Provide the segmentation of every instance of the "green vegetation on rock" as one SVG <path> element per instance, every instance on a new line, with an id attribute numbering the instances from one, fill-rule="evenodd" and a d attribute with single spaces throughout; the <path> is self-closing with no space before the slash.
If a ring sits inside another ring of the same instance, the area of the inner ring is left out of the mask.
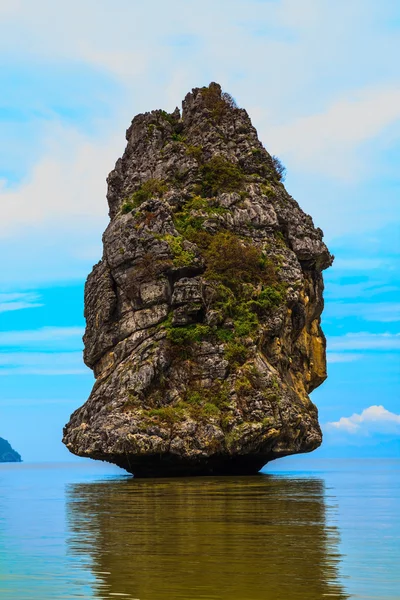
<path id="1" fill-rule="evenodd" d="M 125 200 L 121 207 L 121 212 L 124 214 L 131 212 L 135 208 L 139 207 L 144 202 L 154 197 L 160 197 L 167 191 L 168 187 L 164 181 L 156 179 L 149 179 L 141 185 L 139 189 L 132 194 L 127 200 Z"/>
<path id="2" fill-rule="evenodd" d="M 164 324 L 167 329 L 167 339 L 176 346 L 182 346 L 181 355 L 187 356 L 188 348 L 205 339 L 216 339 L 225 344 L 225 356 L 233 370 L 241 365 L 250 357 L 250 352 L 245 342 L 245 338 L 255 335 L 260 326 L 260 320 L 279 307 L 285 296 L 284 285 L 278 282 L 276 268 L 257 246 L 251 245 L 232 232 L 220 231 L 213 235 L 201 230 L 201 222 L 192 220 L 201 218 L 192 216 L 191 209 L 213 211 L 207 199 L 195 197 L 185 205 L 186 210 L 177 213 L 175 217 L 181 232 L 197 243 L 206 266 L 202 277 L 208 284 L 208 309 L 217 311 L 221 326 L 210 326 L 200 323 L 174 327 L 171 322 Z M 195 254 L 184 249 L 184 236 L 175 237 L 169 235 L 164 237 L 168 242 L 174 256 L 173 265 L 180 267 L 192 264 Z M 224 325 L 229 321 L 230 326 Z"/>
<path id="3" fill-rule="evenodd" d="M 189 324 L 191 325 L 179 326 L 181 327 L 166 326 L 167 332 L 167 339 L 174 344 L 179 345 L 189 345 L 194 343 L 199 342 L 209 335 L 211 334 L 212 330 L 209 326 L 201 324 Z"/>
<path id="4" fill-rule="evenodd" d="M 209 111 L 210 111 L 211 119 L 218 123 L 229 110 L 237 108 L 236 102 L 231 95 L 225 92 L 221 92 L 220 88 L 214 84 L 211 84 L 207 87 L 200 88 L 204 104 Z"/>
<path id="5" fill-rule="evenodd" d="M 238 165 L 231 162 L 222 156 L 217 155 L 202 165 L 200 169 L 202 181 L 201 186 L 202 196 L 214 196 L 222 192 L 232 192 L 240 190 L 244 182 L 244 174 Z"/>
<path id="6" fill-rule="evenodd" d="M 193 251 L 185 249 L 184 244 L 184 238 L 180 236 L 175 236 L 168 234 L 163 237 L 168 243 L 171 251 L 173 255 L 173 263 L 175 267 L 183 267 L 188 266 L 192 264 L 195 258 L 195 254 Z"/>

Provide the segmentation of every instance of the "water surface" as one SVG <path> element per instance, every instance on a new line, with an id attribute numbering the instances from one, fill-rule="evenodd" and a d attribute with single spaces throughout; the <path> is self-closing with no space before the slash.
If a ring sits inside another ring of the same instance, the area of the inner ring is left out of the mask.
<path id="1" fill-rule="evenodd" d="M 103 464 L 85 463 L 65 465 L 0 465 L 0 598 L 18 600 L 90 598 L 121 598 L 147 600 L 276 600 L 361 599 L 392 600 L 400 598 L 400 554 L 399 481 L 400 461 L 317 461 L 307 457 L 296 463 L 278 461 L 259 476 L 152 480 L 136 480 Z"/>

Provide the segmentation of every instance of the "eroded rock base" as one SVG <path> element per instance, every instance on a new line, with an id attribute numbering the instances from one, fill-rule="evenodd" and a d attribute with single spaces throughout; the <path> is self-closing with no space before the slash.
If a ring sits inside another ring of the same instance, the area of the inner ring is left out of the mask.
<path id="1" fill-rule="evenodd" d="M 132 474 L 137 478 L 161 478 L 195 476 L 239 476 L 254 475 L 258 473 L 262 468 L 273 457 L 256 457 L 252 456 L 248 457 L 234 457 L 226 455 L 217 456 L 213 456 L 207 459 L 195 460 L 186 460 L 163 456 L 151 456 L 145 457 L 142 461 L 138 461 L 136 455 L 115 457 L 115 464 L 121 468 Z M 107 461 L 111 461 L 108 456 Z"/>

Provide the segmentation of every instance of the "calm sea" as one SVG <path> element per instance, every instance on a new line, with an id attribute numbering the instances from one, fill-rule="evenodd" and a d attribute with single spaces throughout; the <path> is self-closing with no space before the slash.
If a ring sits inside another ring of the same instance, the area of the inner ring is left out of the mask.
<path id="1" fill-rule="evenodd" d="M 279 461 L 270 465 L 263 474 L 254 477 L 151 480 L 136 480 L 101 463 L 53 464 L 37 465 L 21 464 L 0 466 L 0 598 L 6 600 L 106 599 L 111 598 L 150 600 L 309 600 L 354 598 L 384 600 L 400 599 L 400 460 L 321 461 L 304 456 L 300 462 Z"/>

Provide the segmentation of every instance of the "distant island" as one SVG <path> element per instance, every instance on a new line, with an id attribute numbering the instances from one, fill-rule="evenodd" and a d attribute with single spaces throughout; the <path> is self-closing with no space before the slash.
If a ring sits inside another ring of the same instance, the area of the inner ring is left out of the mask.
<path id="1" fill-rule="evenodd" d="M 17 462 L 22 462 L 22 458 L 21 458 L 20 454 L 13 449 L 8 441 L 0 437 L 0 463 Z"/>

